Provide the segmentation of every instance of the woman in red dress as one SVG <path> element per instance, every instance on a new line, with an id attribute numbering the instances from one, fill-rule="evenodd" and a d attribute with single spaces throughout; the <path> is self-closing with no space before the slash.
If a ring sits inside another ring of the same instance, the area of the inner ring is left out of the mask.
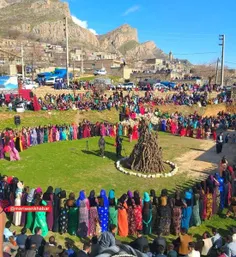
<path id="1" fill-rule="evenodd" d="M 134 194 L 134 200 L 135 204 L 134 211 L 135 221 L 136 227 L 136 231 L 141 230 L 143 229 L 142 216 L 142 202 L 138 191 L 135 191 Z"/>
<path id="2" fill-rule="evenodd" d="M 133 140 L 137 140 L 138 138 L 138 130 L 137 125 L 134 125 L 132 134 L 132 138 Z"/>

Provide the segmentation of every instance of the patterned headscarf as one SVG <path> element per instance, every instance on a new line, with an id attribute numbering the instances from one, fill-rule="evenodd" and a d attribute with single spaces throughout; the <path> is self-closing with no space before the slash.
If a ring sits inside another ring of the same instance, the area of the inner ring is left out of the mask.
<path id="1" fill-rule="evenodd" d="M 31 189 L 27 197 L 27 202 L 30 203 L 32 202 L 34 197 L 35 189 Z"/>

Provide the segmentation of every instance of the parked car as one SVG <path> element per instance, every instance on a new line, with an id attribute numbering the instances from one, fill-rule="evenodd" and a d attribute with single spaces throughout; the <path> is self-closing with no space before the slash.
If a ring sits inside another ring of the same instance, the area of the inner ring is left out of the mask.
<path id="1" fill-rule="evenodd" d="M 105 69 L 106 68 L 103 68 L 99 70 L 95 70 L 94 73 L 95 77 L 97 75 L 106 75 L 107 73 Z"/>
<path id="2" fill-rule="evenodd" d="M 38 87 L 37 83 L 36 83 L 30 79 L 25 79 L 23 85 L 23 89 L 27 89 L 31 90 L 37 87 Z"/>
<path id="3" fill-rule="evenodd" d="M 45 84 L 48 85 L 54 85 L 57 79 L 57 77 L 51 77 L 45 81 Z"/>
<path id="4" fill-rule="evenodd" d="M 119 89 L 130 90 L 137 88 L 136 87 L 135 83 L 131 82 L 126 83 L 117 85 L 118 90 Z"/>

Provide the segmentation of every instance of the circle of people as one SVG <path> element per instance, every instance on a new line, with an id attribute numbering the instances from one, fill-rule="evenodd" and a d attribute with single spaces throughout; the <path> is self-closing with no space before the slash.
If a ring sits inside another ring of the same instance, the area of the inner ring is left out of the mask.
<path id="1" fill-rule="evenodd" d="M 133 192 L 129 191 L 118 198 L 116 197 L 115 190 L 110 190 L 108 195 L 103 188 L 98 197 L 93 189 L 87 197 L 85 190 L 81 190 L 77 198 L 72 191 L 68 196 L 66 191 L 60 188 L 53 189 L 50 185 L 44 193 L 40 187 L 31 189 L 23 184 L 18 178 L 3 176 L 0 182 L 0 198 L 2 207 L 10 206 L 50 206 L 52 211 L 47 213 L 42 211 L 34 212 L 16 212 L 9 216 L 9 218 L 15 226 L 22 226 L 28 229 L 33 233 L 40 229 L 43 237 L 47 235 L 49 230 L 63 234 L 67 232 L 72 235 L 76 235 L 82 238 L 89 236 L 97 236 L 108 231 L 110 226 L 117 227 L 119 236 L 124 237 L 135 235 L 137 233 L 147 235 L 154 233 L 166 236 L 171 233 L 175 235 L 180 235 L 190 243 L 194 240 L 187 234 L 187 230 L 192 226 L 200 226 L 203 221 L 209 219 L 215 214 L 222 212 L 224 208 L 228 208 L 226 216 L 236 215 L 236 170 L 230 165 L 224 156 L 220 163 L 220 172 L 210 176 L 205 180 L 196 184 L 191 188 L 182 193 L 177 190 L 172 198 L 166 189 L 161 190 L 161 194 L 158 198 L 154 189 L 150 190 L 150 193 L 144 191 L 143 198 L 137 190 Z M 211 245 L 207 240 L 210 237 L 205 232 L 203 242 L 207 241 L 207 244 L 202 246 L 203 256 L 207 256 L 207 252 L 214 244 L 214 240 Z M 180 247 L 177 249 L 180 255 L 186 256 L 189 252 L 189 247 L 185 243 L 185 247 Z M 9 240 L 10 234 L 5 234 L 5 241 Z M 188 235 L 187 239 L 183 236 Z"/>

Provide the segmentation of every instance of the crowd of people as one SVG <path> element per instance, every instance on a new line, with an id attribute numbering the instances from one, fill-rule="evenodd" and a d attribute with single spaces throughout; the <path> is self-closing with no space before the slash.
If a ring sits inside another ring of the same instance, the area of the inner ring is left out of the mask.
<path id="1" fill-rule="evenodd" d="M 2 131 L 0 143 L 0 159 L 4 158 L 5 153 L 9 153 L 11 161 L 20 160 L 19 152 L 23 151 L 32 146 L 40 144 L 68 140 L 74 140 L 98 136 L 109 136 L 114 138 L 123 136 L 128 137 L 130 142 L 139 138 L 139 134 L 141 123 L 137 121 L 130 123 L 130 120 L 136 120 L 136 114 L 128 108 L 124 108 L 124 112 L 126 119 L 124 122 L 120 122 L 116 124 L 112 124 L 107 122 L 100 122 L 92 123 L 86 120 L 79 124 L 63 125 L 50 125 L 27 128 L 23 127 L 21 131 L 9 129 Z M 172 114 L 164 113 L 157 109 L 153 112 L 157 120 L 149 123 L 150 130 L 157 130 L 171 133 L 183 137 L 187 136 L 198 139 L 212 139 L 217 142 L 217 141 L 221 140 L 220 144 L 227 143 L 236 143 L 236 135 L 234 132 L 231 136 L 227 131 L 224 136 L 222 133 L 217 136 L 217 131 L 219 130 L 223 131 L 229 128 L 236 130 L 236 116 L 227 113 L 221 112 L 215 117 L 202 117 L 195 113 L 191 115 L 185 116 L 177 112 Z M 143 109 L 141 107 L 141 112 L 145 113 Z"/>
<path id="2" fill-rule="evenodd" d="M 46 244 L 43 237 L 47 236 L 48 231 L 59 232 L 61 235 L 67 233 L 78 236 L 82 238 L 93 237 L 97 245 L 97 252 L 93 256 L 106 252 L 106 248 L 117 245 L 114 236 L 117 234 L 122 237 L 139 235 L 137 239 L 131 243 L 131 248 L 125 249 L 130 253 L 133 248 L 143 253 L 151 252 L 156 256 L 165 256 L 163 252 L 168 252 L 169 256 L 184 256 L 201 256 L 199 255 L 187 255 L 196 249 L 194 244 L 188 244 L 193 242 L 193 237 L 186 233 L 191 226 L 200 226 L 203 221 L 210 219 L 215 214 L 221 213 L 226 207 L 228 211 L 224 217 L 236 216 L 236 171 L 224 157 L 220 163 L 219 172 L 209 176 L 206 180 L 197 183 L 191 188 L 187 189 L 183 192 L 177 191 L 171 196 L 166 189 L 162 190 L 160 196 L 156 196 L 156 191 L 152 189 L 141 196 L 139 191 L 129 191 L 118 198 L 114 189 L 110 190 L 108 194 L 103 188 L 98 195 L 93 190 L 88 194 L 82 189 L 77 198 L 74 192 L 67 192 L 61 188 L 54 189 L 50 185 L 45 192 L 39 187 L 35 189 L 24 185 L 22 181 L 15 177 L 2 176 L 0 183 L 0 199 L 2 207 L 13 206 L 51 206 L 51 212 L 40 211 L 36 212 L 20 212 L 8 213 L 8 220 L 4 233 L 4 250 L 14 257 L 19 247 L 22 251 L 29 250 L 42 250 Z M 209 232 L 204 233 L 197 248 L 203 256 L 208 256 L 212 249 L 216 256 L 226 256 L 233 257 L 236 253 L 236 234 L 232 239 L 229 235 L 226 239 L 224 247 L 223 240 L 215 229 L 213 236 L 209 236 Z M 161 236 L 167 236 L 171 233 L 178 237 L 168 249 L 166 243 L 161 245 L 165 240 Z M 21 235 L 15 235 L 10 228 L 11 224 L 23 227 Z M 143 235 L 158 234 L 153 243 L 149 244 Z M 50 237 L 49 246 L 54 244 L 56 238 Z M 35 236 L 25 236 L 27 229 Z M 216 251 L 220 251 L 226 255 L 216 255 Z M 63 252 L 62 248 L 58 248 L 57 253 Z M 170 255 L 169 251 L 176 252 L 176 255 Z M 40 244 L 35 238 L 41 237 Z M 139 256 L 136 252 L 135 256 Z"/>
<path id="3" fill-rule="evenodd" d="M 83 111 L 94 110 L 100 111 L 109 110 L 113 107 L 117 109 L 123 106 L 133 108 L 136 114 L 140 114 L 140 108 L 147 105 L 155 106 L 156 105 L 166 105 L 170 104 L 191 106 L 197 104 L 200 106 L 205 106 L 208 104 L 215 104 L 224 103 L 229 104 L 232 102 L 230 97 L 225 90 L 220 92 L 218 96 L 211 98 L 209 96 L 209 91 L 203 91 L 196 90 L 190 93 L 182 90 L 169 94 L 164 97 L 160 95 L 155 96 L 154 92 L 149 90 L 145 92 L 143 97 L 139 96 L 137 92 L 130 92 L 126 94 L 122 91 L 114 91 L 111 95 L 103 94 L 97 94 L 94 92 L 87 91 L 87 92 L 78 94 L 74 93 L 52 94 L 47 94 L 43 97 L 38 97 L 38 102 L 41 110 L 85 110 Z M 15 109 L 18 103 L 24 103 L 25 108 L 29 110 L 34 110 L 33 100 L 29 101 L 24 100 L 21 96 L 11 94 L 7 102 L 4 93 L 0 93 L 0 106 L 7 106 L 9 110 Z M 144 109 L 148 111 L 149 107 Z"/>

